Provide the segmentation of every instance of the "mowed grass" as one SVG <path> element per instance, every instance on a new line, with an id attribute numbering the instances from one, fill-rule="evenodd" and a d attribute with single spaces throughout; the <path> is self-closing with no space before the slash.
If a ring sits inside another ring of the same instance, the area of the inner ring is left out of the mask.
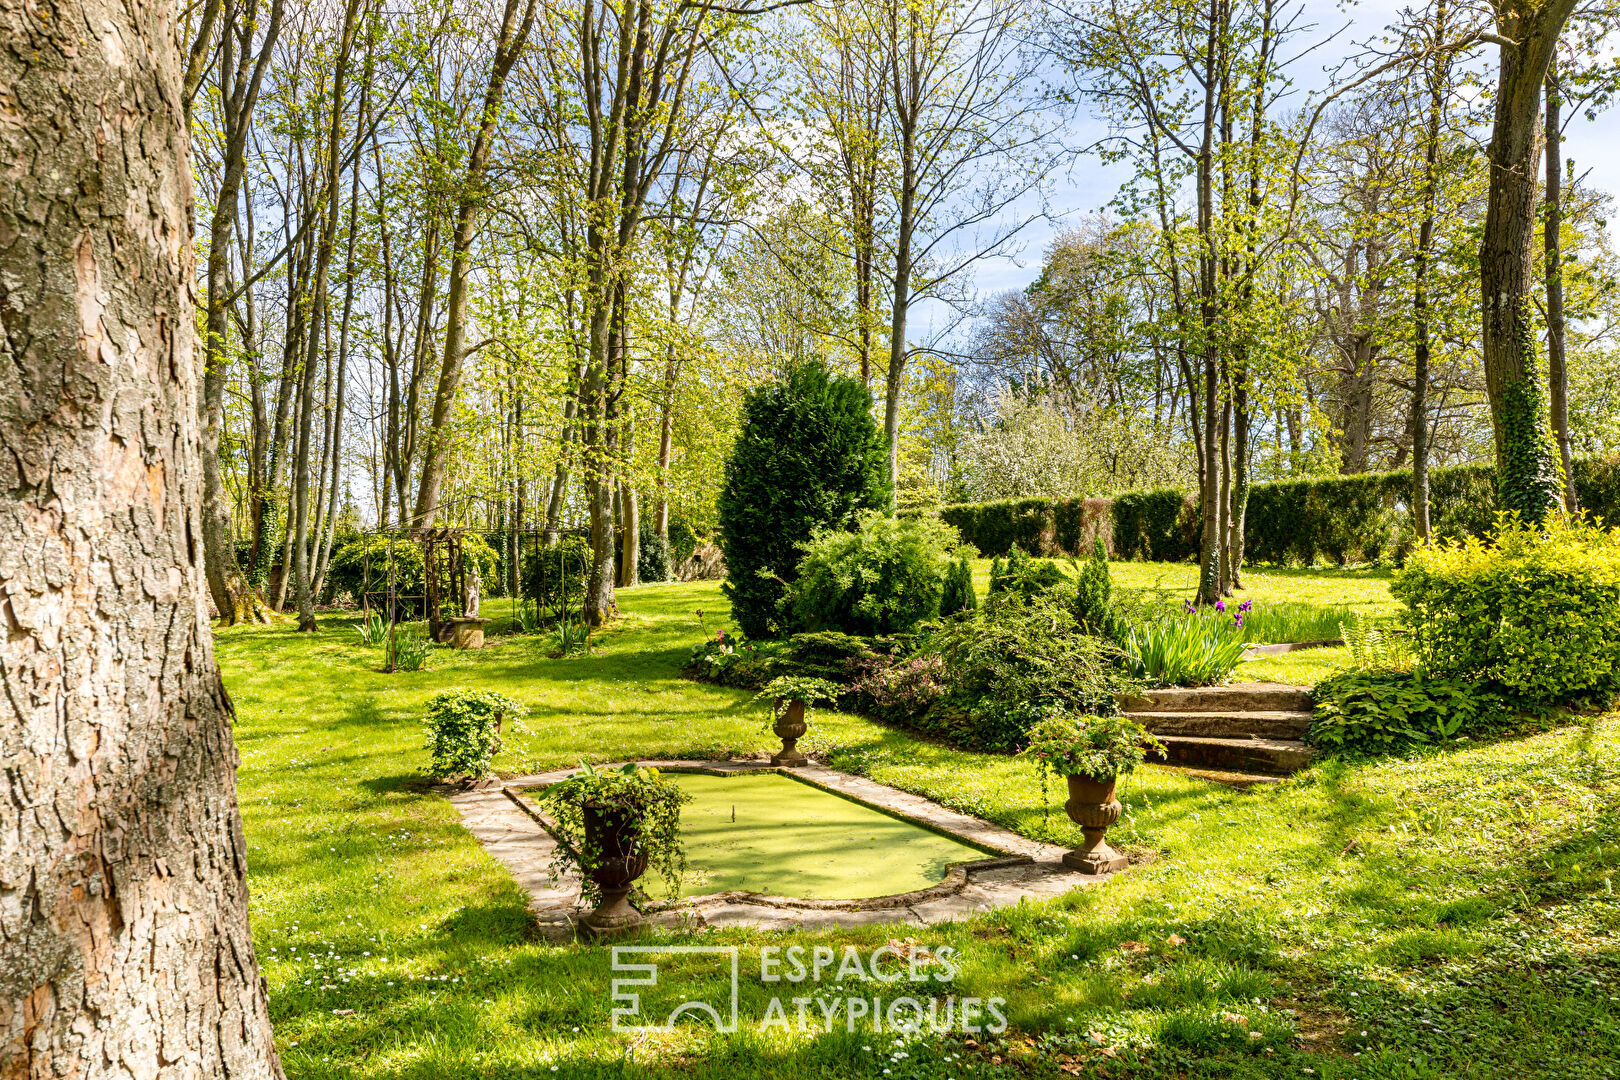
<path id="1" fill-rule="evenodd" d="M 632 757 L 718 757 L 769 750 L 764 708 L 744 693 L 682 681 L 678 672 L 691 643 L 723 623 L 725 603 L 714 583 L 626 589 L 623 621 L 596 639 L 596 655 L 548 660 L 542 638 L 509 638 L 480 653 L 435 652 L 424 672 L 382 675 L 378 650 L 359 647 L 349 618 L 327 618 L 313 637 L 284 626 L 222 630 L 216 644 L 237 717 L 256 950 L 268 976 L 278 1044 L 290 1077 L 1045 1077 L 1072 1074 L 1128 1077 L 1593 1078 L 1620 1076 L 1620 764 L 1620 724 L 1603 717 L 1534 737 L 1409 760 L 1315 769 L 1283 784 L 1235 790 L 1148 766 L 1121 786 L 1126 815 L 1109 837 L 1143 861 L 1105 886 L 929 929 L 667 935 L 648 940 L 741 947 L 741 1030 L 726 1036 L 696 1024 L 651 1037 L 614 1034 L 608 949 L 539 941 L 515 883 L 460 827 L 452 806 L 420 776 L 423 702 L 443 686 L 495 687 L 528 703 L 532 716 L 495 763 L 505 773 Z M 1007 1036 L 912 1035 L 824 1029 L 816 1006 L 808 1030 L 760 1025 L 772 996 L 891 994 L 877 983 L 788 987 L 759 980 L 762 945 L 874 949 L 896 936 L 959 950 L 954 995 L 1006 998 Z M 852 716 L 817 711 L 804 746 L 849 769 L 1058 843 L 1077 840 L 1054 791 L 1050 815 L 1026 760 L 956 752 Z M 691 968 L 681 988 L 696 997 L 723 989 L 716 975 Z"/>

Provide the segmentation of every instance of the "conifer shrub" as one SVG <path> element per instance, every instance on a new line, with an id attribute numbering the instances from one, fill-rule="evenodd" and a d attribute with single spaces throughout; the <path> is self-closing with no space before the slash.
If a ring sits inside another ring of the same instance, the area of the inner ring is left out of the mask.
<path id="1" fill-rule="evenodd" d="M 722 588 L 732 604 L 733 619 L 749 638 L 766 638 L 781 632 L 786 621 L 783 606 L 806 546 L 818 530 L 852 528 L 862 511 L 886 507 L 890 495 L 885 476 L 885 444 L 873 416 L 871 395 L 859 381 L 831 375 L 823 365 L 812 363 L 795 366 L 779 381 L 750 391 L 743 404 L 741 429 L 725 467 L 724 483 L 717 502 L 720 542 L 729 574 Z"/>

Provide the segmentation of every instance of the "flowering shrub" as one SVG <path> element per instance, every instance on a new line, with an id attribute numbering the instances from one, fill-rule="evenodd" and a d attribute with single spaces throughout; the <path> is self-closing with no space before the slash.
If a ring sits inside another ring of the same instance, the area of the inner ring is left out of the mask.
<path id="1" fill-rule="evenodd" d="M 501 746 L 500 730 L 504 720 L 510 720 L 514 729 L 521 730 L 521 721 L 528 711 L 521 703 L 499 692 L 449 689 L 436 694 L 429 702 L 429 715 L 426 726 L 426 744 L 432 755 L 428 772 L 433 778 L 446 779 L 454 776 L 483 777 Z"/>
<path id="2" fill-rule="evenodd" d="M 1414 551 L 1390 590 L 1406 606 L 1401 619 L 1410 633 L 1417 664 L 1434 674 L 1483 678 L 1530 702 L 1561 703 L 1611 696 L 1620 686 L 1620 530 L 1605 530 L 1584 521 L 1552 519 L 1537 529 L 1504 517 L 1490 542 L 1475 539 Z"/>
<path id="3" fill-rule="evenodd" d="M 944 661 L 938 654 L 923 654 L 899 660 L 889 656 L 875 657 L 851 683 L 850 689 L 877 718 L 916 725 L 948 690 Z"/>

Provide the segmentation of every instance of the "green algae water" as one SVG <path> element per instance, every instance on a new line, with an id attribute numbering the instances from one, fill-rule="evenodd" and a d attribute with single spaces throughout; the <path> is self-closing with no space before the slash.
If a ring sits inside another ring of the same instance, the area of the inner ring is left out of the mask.
<path id="1" fill-rule="evenodd" d="M 852 899 L 904 893 L 940 883 L 952 864 L 988 858 L 981 850 L 778 773 L 726 776 L 664 772 L 693 798 L 682 810 L 682 831 L 688 855 L 688 873 L 680 895 L 690 896 L 737 890 L 782 896 L 822 899 Z M 663 889 L 650 876 L 641 883 L 658 896 Z"/>

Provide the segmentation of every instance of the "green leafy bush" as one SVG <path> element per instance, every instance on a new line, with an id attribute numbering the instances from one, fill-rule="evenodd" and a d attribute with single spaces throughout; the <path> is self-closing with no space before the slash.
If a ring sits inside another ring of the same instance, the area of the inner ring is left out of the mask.
<path id="1" fill-rule="evenodd" d="M 977 592 L 973 581 L 971 560 L 967 554 L 961 554 L 951 564 L 944 580 L 939 609 L 940 616 L 954 615 L 959 612 L 976 608 L 978 604 Z"/>
<path id="2" fill-rule="evenodd" d="M 1137 685 L 1121 670 L 1118 651 L 1104 641 L 1079 631 L 1069 606 L 1052 597 L 1005 594 L 988 600 L 970 615 L 947 620 L 918 643 L 917 655 L 937 655 L 945 691 L 916 724 L 972 749 L 1006 752 L 1021 749 L 1033 724 L 1055 706 L 1083 714 L 1117 715 L 1117 696 Z"/>
<path id="3" fill-rule="evenodd" d="M 1241 614 L 1230 617 L 1223 610 L 1206 610 L 1154 617 L 1126 629 L 1121 646 L 1133 675 L 1160 686 L 1203 686 L 1219 684 L 1229 677 L 1243 657 L 1246 647 L 1241 635 Z"/>
<path id="4" fill-rule="evenodd" d="M 655 530 L 643 528 L 639 536 L 637 567 L 638 581 L 645 583 L 656 583 L 671 580 L 671 563 L 669 546 Z"/>
<path id="5" fill-rule="evenodd" d="M 1116 638 L 1119 629 L 1113 603 L 1112 582 L 1103 542 L 1099 538 L 1095 543 L 1091 558 L 1079 566 L 1076 578 L 1076 594 L 1073 609 L 1078 625 L 1087 632 L 1109 638 Z"/>
<path id="6" fill-rule="evenodd" d="M 728 576 L 722 588 L 732 603 L 732 616 L 744 633 L 756 639 L 771 636 L 782 628 L 781 604 L 795 578 L 804 546 L 818 530 L 850 528 L 862 511 L 885 507 L 890 493 L 885 478 L 885 444 L 872 415 L 871 395 L 859 381 L 830 375 L 822 365 L 808 364 L 794 367 L 782 381 L 750 391 L 743 404 L 741 429 L 728 461 L 718 504 L 719 529 Z"/>
<path id="7" fill-rule="evenodd" d="M 616 769 L 596 769 L 584 764 L 578 773 L 545 789 L 540 800 L 551 812 L 557 824 L 558 846 L 551 869 L 555 878 L 572 869 L 580 870 L 582 895 L 591 903 L 600 902 L 600 889 L 590 876 L 611 854 L 591 845 L 584 822 L 587 812 L 630 823 L 622 840 L 628 853 L 647 855 L 649 868 L 659 875 L 672 895 L 679 889 L 686 867 L 686 854 L 680 834 L 680 808 L 691 797 L 653 768 L 630 763 Z"/>
<path id="8" fill-rule="evenodd" d="M 1005 561 L 997 559 L 992 565 L 988 591 L 990 595 L 1013 593 L 1026 598 L 1050 593 L 1067 581 L 1061 570 L 1052 560 L 1032 558 L 1020 548 L 1014 548 Z"/>
<path id="9" fill-rule="evenodd" d="M 1336 675 L 1316 685 L 1313 692 L 1316 702 L 1306 740 L 1324 752 L 1338 756 L 1383 755 L 1485 731 L 1494 720 L 1500 726 L 1510 708 L 1500 696 L 1483 691 L 1474 679 L 1430 676 L 1421 672 L 1388 670 L 1355 670 Z"/>
<path id="10" fill-rule="evenodd" d="M 437 694 L 428 701 L 429 713 L 426 726 L 426 744 L 431 753 L 429 775 L 440 780 L 462 775 L 476 780 L 487 772 L 491 761 L 501 746 L 501 726 L 505 720 L 518 727 L 527 712 L 526 707 L 508 696 L 492 691 L 451 688 Z"/>
<path id="11" fill-rule="evenodd" d="M 591 564 L 591 550 L 589 542 L 583 536 L 571 535 L 562 538 L 555 544 L 526 552 L 523 564 L 522 590 L 525 601 L 537 604 L 541 610 L 556 613 L 581 608 L 587 578 Z"/>
<path id="12" fill-rule="evenodd" d="M 809 541 L 790 593 L 793 626 L 806 631 L 832 629 L 854 634 L 880 635 L 907 631 L 938 612 L 951 550 L 958 545 L 955 530 L 932 518 L 892 519 L 879 511 L 863 515 L 853 531 L 822 531 Z"/>
<path id="13" fill-rule="evenodd" d="M 1606 698 L 1620 688 L 1620 531 L 1607 531 L 1582 521 L 1552 520 L 1537 530 L 1505 518 L 1491 542 L 1475 539 L 1414 551 L 1390 589 L 1405 606 L 1401 617 L 1419 664 L 1437 675 L 1482 678 L 1527 701 L 1551 704 Z"/>
<path id="14" fill-rule="evenodd" d="M 389 588 L 390 547 L 394 571 L 394 588 L 397 596 L 421 596 L 424 591 L 424 567 L 422 543 L 403 535 L 395 537 L 392 544 L 386 535 L 374 534 L 352 540 L 333 552 L 328 574 L 335 595 L 347 595 L 358 601 L 362 592 L 371 592 L 375 606 L 380 606 Z M 498 555 L 480 534 L 468 533 L 463 535 L 461 545 L 464 570 L 477 565 L 481 579 L 490 590 L 499 586 Z"/>

